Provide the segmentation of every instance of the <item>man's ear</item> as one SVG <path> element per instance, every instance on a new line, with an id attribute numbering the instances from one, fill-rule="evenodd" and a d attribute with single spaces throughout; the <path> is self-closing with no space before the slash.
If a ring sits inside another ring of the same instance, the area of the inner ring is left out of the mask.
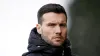
<path id="1" fill-rule="evenodd" d="M 36 24 L 36 28 L 38 33 L 41 34 L 42 33 L 41 30 L 41 25 L 40 24 Z"/>

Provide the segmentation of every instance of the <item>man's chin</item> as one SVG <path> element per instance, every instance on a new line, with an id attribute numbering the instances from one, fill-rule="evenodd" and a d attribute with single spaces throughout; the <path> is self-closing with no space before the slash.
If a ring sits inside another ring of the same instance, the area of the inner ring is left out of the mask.
<path id="1" fill-rule="evenodd" d="M 62 43 L 56 42 L 51 44 L 54 46 L 62 46 Z"/>

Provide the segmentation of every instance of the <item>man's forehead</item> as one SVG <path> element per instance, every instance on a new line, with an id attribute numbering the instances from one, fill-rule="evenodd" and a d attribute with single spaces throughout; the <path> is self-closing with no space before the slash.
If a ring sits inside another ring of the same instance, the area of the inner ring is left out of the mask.
<path id="1" fill-rule="evenodd" d="M 49 19 L 56 20 L 54 19 L 58 20 L 61 19 L 59 20 L 63 20 L 67 19 L 65 15 L 61 13 L 62 14 L 52 13 L 47 13 L 49 14 L 45 14 L 41 17 L 44 19 Z"/>
<path id="2" fill-rule="evenodd" d="M 51 24 L 49 23 L 55 24 L 59 23 L 59 24 L 63 23 L 66 24 L 68 22 L 65 20 L 59 20 L 55 19 L 57 20 L 43 20 L 43 23 Z"/>

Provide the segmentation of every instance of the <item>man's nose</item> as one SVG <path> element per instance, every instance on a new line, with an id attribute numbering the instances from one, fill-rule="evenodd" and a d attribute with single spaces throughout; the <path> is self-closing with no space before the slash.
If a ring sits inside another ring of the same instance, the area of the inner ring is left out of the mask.
<path id="1" fill-rule="evenodd" d="M 60 26 L 56 26 L 55 31 L 56 34 L 61 34 L 61 30 Z"/>

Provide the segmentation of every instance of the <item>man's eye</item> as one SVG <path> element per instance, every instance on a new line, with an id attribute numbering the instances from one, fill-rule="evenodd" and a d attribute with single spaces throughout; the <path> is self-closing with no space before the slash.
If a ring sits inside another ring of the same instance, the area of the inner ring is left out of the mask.
<path id="1" fill-rule="evenodd" d="M 60 26 L 66 27 L 68 25 L 64 24 L 60 24 Z"/>

